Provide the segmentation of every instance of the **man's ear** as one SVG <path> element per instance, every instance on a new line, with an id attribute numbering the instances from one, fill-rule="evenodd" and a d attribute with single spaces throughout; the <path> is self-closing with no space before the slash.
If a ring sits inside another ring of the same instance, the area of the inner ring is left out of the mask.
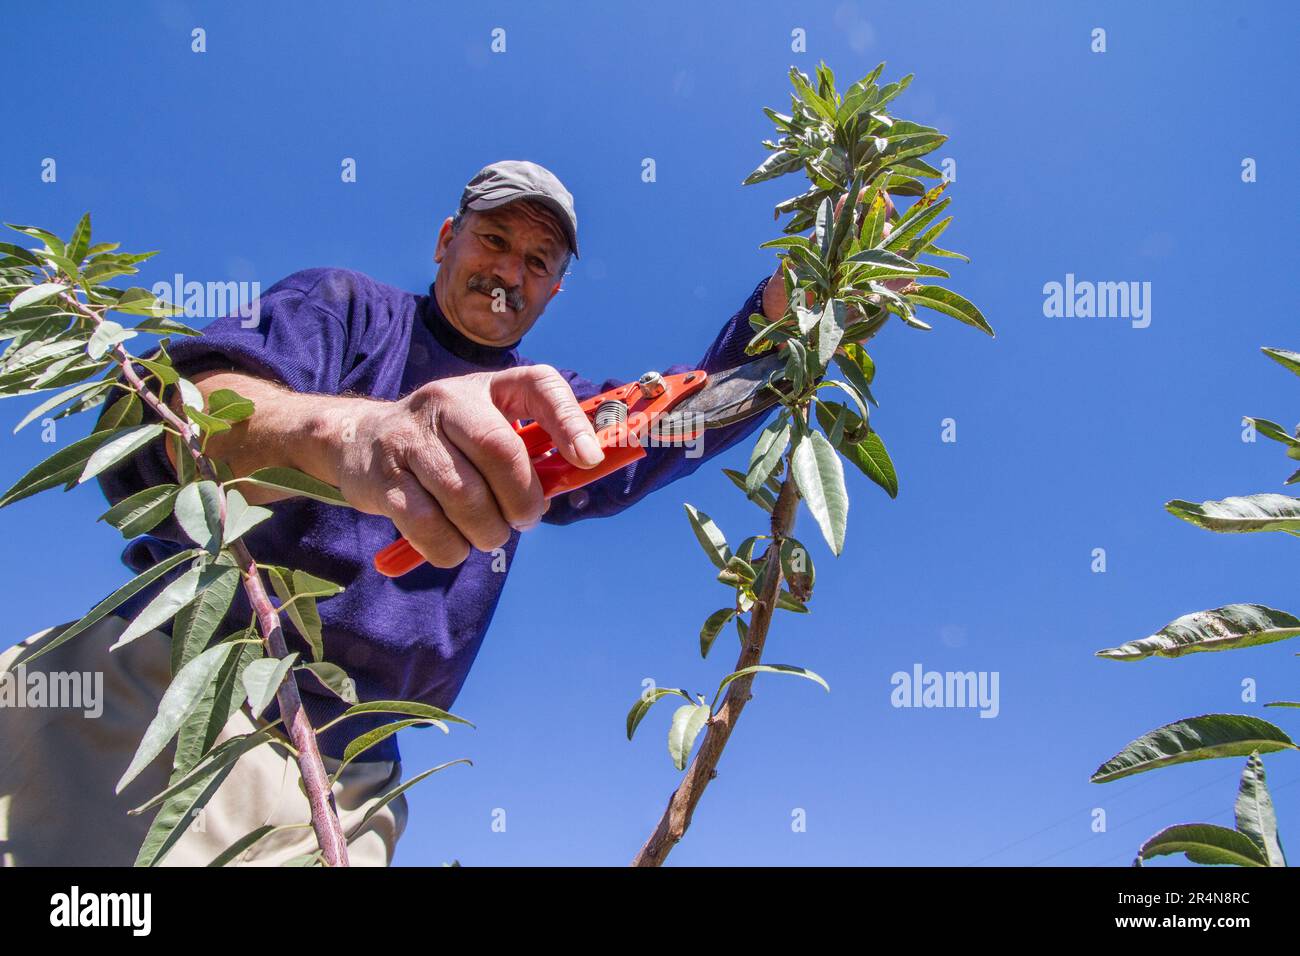
<path id="1" fill-rule="evenodd" d="M 550 296 L 552 298 L 559 292 L 561 291 L 562 279 L 556 282 L 551 291 Z"/>
<path id="2" fill-rule="evenodd" d="M 444 221 L 439 231 L 437 244 L 435 249 L 434 260 L 437 263 L 441 263 L 444 257 L 446 248 L 450 243 L 452 236 L 452 217 L 448 216 Z"/>

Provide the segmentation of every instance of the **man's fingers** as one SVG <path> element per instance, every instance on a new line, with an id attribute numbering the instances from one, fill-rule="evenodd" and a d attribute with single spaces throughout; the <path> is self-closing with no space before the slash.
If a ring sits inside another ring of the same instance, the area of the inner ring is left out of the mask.
<path id="1" fill-rule="evenodd" d="M 578 467 L 591 468 L 604 459 L 594 430 L 568 383 L 553 367 L 546 365 L 518 366 L 493 375 L 490 385 L 492 402 L 509 419 L 533 419 L 551 436 L 559 453 L 567 460 Z"/>
<path id="2" fill-rule="evenodd" d="M 402 535 L 428 563 L 437 567 L 450 568 L 460 565 L 469 555 L 470 545 L 443 513 L 436 501 L 412 475 L 406 475 L 385 493 L 386 513 Z"/>
<path id="3" fill-rule="evenodd" d="M 440 441 L 431 441 L 407 453 L 406 465 L 425 491 L 433 496 L 446 520 L 450 522 L 471 546 L 485 552 L 503 546 L 510 538 L 511 530 L 502 515 L 493 492 L 484 478 L 458 448 L 453 437 L 443 434 Z M 439 419 L 445 426 L 446 417 L 441 415 Z"/>
<path id="4" fill-rule="evenodd" d="M 444 410 L 437 420 L 443 443 L 451 443 L 485 481 L 492 496 L 492 510 L 506 523 L 517 528 L 538 521 L 545 508 L 542 487 L 524 444 L 508 420 L 488 402 L 468 404 Z"/>

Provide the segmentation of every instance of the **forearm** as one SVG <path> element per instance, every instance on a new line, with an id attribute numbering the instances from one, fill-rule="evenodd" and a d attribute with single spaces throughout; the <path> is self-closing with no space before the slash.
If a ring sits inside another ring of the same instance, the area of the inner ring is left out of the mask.
<path id="1" fill-rule="evenodd" d="M 339 479 L 340 445 L 354 435 L 356 422 L 362 414 L 381 402 L 365 398 L 299 393 L 273 382 L 243 372 L 211 371 L 194 376 L 193 381 L 205 398 L 218 389 L 229 389 L 252 401 L 256 410 L 251 417 L 233 425 L 230 430 L 210 436 L 207 446 L 208 455 L 225 462 L 237 478 L 260 468 L 278 466 L 294 468 L 337 486 Z M 245 487 L 246 498 L 264 503 L 286 496 Z M 174 446 L 167 442 L 168 459 L 176 466 Z"/>

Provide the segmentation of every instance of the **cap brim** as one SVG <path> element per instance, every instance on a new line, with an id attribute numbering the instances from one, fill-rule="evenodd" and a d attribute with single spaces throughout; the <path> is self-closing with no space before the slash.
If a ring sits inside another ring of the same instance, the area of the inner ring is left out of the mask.
<path id="1" fill-rule="evenodd" d="M 577 237 L 567 212 L 554 198 L 544 193 L 530 192 L 523 193 L 511 191 L 500 197 L 488 195 L 473 200 L 465 207 L 477 211 L 487 211 L 517 201 L 529 199 L 541 202 L 554 212 L 562 230 L 575 258 L 579 258 Z"/>

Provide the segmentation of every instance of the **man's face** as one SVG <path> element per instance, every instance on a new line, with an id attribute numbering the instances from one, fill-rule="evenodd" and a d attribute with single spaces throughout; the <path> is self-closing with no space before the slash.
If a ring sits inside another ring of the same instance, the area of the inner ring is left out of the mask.
<path id="1" fill-rule="evenodd" d="M 551 216 L 526 201 L 515 201 L 488 211 L 466 211 L 460 229 L 453 235 L 450 217 L 443 223 L 434 259 L 441 265 L 435 280 L 435 295 L 440 309 L 456 329 L 474 341 L 495 347 L 515 343 L 531 328 L 559 287 L 559 273 L 568 249 L 565 238 Z"/>

